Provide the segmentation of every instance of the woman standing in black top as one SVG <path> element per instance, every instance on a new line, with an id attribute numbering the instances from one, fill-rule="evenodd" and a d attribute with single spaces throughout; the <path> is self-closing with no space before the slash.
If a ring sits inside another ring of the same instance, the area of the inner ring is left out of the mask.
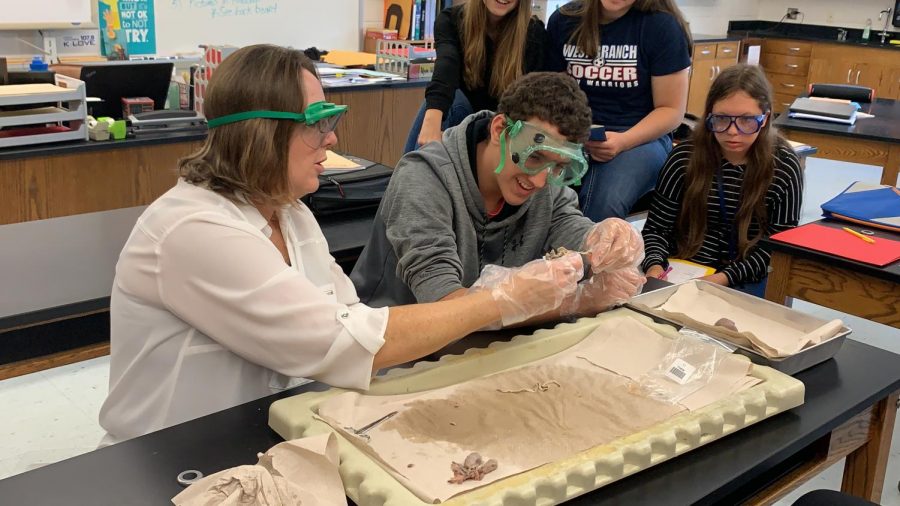
<path id="1" fill-rule="evenodd" d="M 412 126 L 404 152 L 412 151 L 419 145 L 441 140 L 442 130 L 459 123 L 468 114 L 482 110 L 495 110 L 500 96 L 505 88 L 523 74 L 543 69 L 546 32 L 543 23 L 531 15 L 530 2 L 519 0 L 468 0 L 464 3 L 444 10 L 436 17 L 434 30 L 437 57 L 433 76 L 426 90 L 425 102 Z"/>
<path id="2" fill-rule="evenodd" d="M 770 255 L 757 244 L 760 239 L 798 225 L 802 202 L 803 176 L 797 155 L 770 124 L 772 90 L 759 66 L 737 65 L 725 70 L 714 80 L 706 101 L 704 122 L 697 125 L 692 141 L 681 144 L 672 151 L 660 173 L 653 202 L 643 232 L 646 256 L 642 266 L 647 276 L 664 279 L 669 257 L 685 259 L 715 268 L 716 272 L 703 279 L 760 296 L 763 296 Z"/>

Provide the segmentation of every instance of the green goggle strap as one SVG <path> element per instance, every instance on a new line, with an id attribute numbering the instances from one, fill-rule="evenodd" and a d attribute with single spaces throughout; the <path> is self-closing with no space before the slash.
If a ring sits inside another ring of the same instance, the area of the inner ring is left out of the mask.
<path id="1" fill-rule="evenodd" d="M 511 138 L 517 136 L 523 125 L 521 119 L 513 122 L 508 118 L 506 118 L 508 126 L 501 134 L 500 142 L 501 148 L 501 152 L 500 156 L 501 160 L 499 166 L 494 170 L 495 174 L 500 174 L 505 166 L 506 154 L 506 141 L 507 137 Z"/>
<path id="2" fill-rule="evenodd" d="M 208 128 L 214 128 L 224 125 L 257 118 L 274 119 L 284 119 L 304 123 L 308 126 L 314 125 L 322 119 L 341 114 L 347 110 L 347 105 L 338 105 L 328 102 L 320 101 L 309 105 L 303 113 L 298 113 L 282 111 L 260 110 L 247 111 L 231 114 L 208 120 Z"/>

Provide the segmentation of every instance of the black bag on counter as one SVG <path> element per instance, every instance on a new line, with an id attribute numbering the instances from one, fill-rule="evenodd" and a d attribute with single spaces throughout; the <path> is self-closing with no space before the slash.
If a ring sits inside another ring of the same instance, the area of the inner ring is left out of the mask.
<path id="1" fill-rule="evenodd" d="M 391 168 L 380 164 L 376 164 L 364 169 L 343 174 L 323 175 L 319 177 L 320 186 L 317 191 L 302 198 L 302 200 L 316 216 L 327 216 L 345 212 L 377 209 L 388 185 L 392 172 Z"/>

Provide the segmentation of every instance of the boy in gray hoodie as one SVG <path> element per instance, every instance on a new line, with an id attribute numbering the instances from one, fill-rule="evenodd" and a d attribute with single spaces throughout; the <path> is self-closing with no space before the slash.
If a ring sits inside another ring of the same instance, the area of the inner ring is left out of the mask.
<path id="1" fill-rule="evenodd" d="M 591 314 L 638 293 L 644 279 L 637 267 L 643 257 L 641 236 L 626 222 L 614 218 L 595 225 L 578 210 L 576 193 L 566 185 L 579 180 L 587 167 L 580 144 L 588 138 L 592 115 L 585 96 L 572 79 L 559 73 L 530 73 L 511 84 L 501 97 L 497 113 L 482 111 L 471 115 L 458 126 L 444 131 L 442 143 L 432 142 L 400 159 L 375 218 L 372 234 L 351 275 L 361 301 L 374 307 L 442 300 L 459 296 L 475 283 L 486 266 L 519 267 L 559 247 L 587 253 L 593 274 L 580 288 L 576 297 L 564 304 L 563 313 Z"/>

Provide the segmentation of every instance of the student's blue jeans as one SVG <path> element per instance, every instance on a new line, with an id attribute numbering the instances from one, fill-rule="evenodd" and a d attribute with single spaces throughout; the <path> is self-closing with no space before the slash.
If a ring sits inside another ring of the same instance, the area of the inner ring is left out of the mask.
<path id="1" fill-rule="evenodd" d="M 460 90 L 457 90 L 452 104 L 445 118 L 443 118 L 441 128 L 443 130 L 457 125 L 474 112 L 472 107 L 467 98 Z M 423 122 L 426 109 L 424 101 L 423 102 L 409 132 L 407 141 L 404 147 L 403 154 L 416 150 L 419 147 L 417 141 Z"/>
<path id="2" fill-rule="evenodd" d="M 672 147 L 672 138 L 668 134 L 659 138 L 621 153 L 608 162 L 598 162 L 590 159 L 590 168 L 583 178 L 579 196 L 582 213 L 597 223 L 606 218 L 613 217 L 625 218 L 639 198 L 654 188 L 659 173 Z"/>
<path id="3" fill-rule="evenodd" d="M 761 298 L 764 298 L 767 282 L 767 276 L 760 281 L 755 283 L 748 283 L 741 286 L 731 287 L 741 292 Z"/>

